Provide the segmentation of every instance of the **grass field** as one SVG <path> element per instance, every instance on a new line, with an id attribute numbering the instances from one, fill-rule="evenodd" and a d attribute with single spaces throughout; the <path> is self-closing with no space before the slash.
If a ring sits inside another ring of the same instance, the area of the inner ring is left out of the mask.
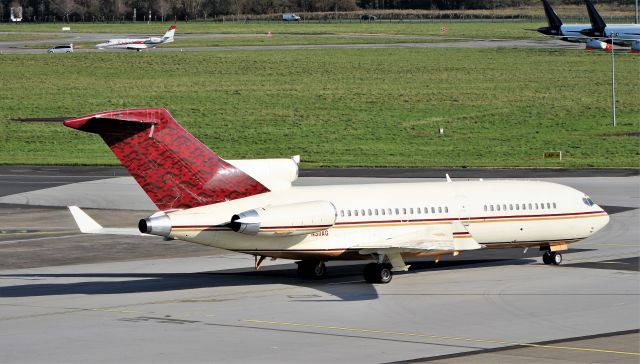
<path id="1" fill-rule="evenodd" d="M 0 42 L 12 42 L 16 41 L 35 40 L 44 40 L 54 38 L 62 38 L 62 35 L 52 34 L 16 34 L 7 33 L 3 34 L 0 34 Z"/>
<path id="2" fill-rule="evenodd" d="M 65 55 L 2 55 L 0 103 L 0 164 L 118 164 L 100 138 L 52 123 L 18 123 L 5 120 L 16 117 L 70 116 L 126 107 L 166 107 L 182 125 L 225 158 L 268 158 L 301 154 L 305 166 L 517 166 L 556 167 L 640 167 L 640 56 L 622 53 L 616 57 L 618 128 L 610 127 L 610 54 L 593 52 L 522 49 L 327 49 L 315 50 L 156 53 L 150 52 L 81 53 Z M 543 160 L 543 151 L 563 150 L 564 161 Z M 442 137 L 436 134 L 440 126 L 446 131 Z"/>
<path id="3" fill-rule="evenodd" d="M 545 23 L 515 22 L 480 23 L 468 22 L 443 22 L 439 21 L 431 22 L 385 22 L 369 23 L 365 22 L 331 23 L 309 23 L 257 22 L 253 23 L 231 22 L 222 23 L 182 22 L 177 22 L 177 34 L 219 33 L 224 34 L 265 34 L 269 32 L 276 34 L 387 34 L 456 37 L 521 39 L 544 38 L 539 33 L 526 30 L 543 26 Z M 72 33 L 92 32 L 101 33 L 140 34 L 159 35 L 163 34 L 171 23 L 154 23 L 148 24 L 139 22 L 137 23 L 109 24 L 77 23 L 71 24 Z M 62 23 L 30 24 L 6 24 L 0 24 L 0 32 L 44 32 L 61 33 Z M 447 32 L 440 31 L 443 26 L 447 28 Z"/>

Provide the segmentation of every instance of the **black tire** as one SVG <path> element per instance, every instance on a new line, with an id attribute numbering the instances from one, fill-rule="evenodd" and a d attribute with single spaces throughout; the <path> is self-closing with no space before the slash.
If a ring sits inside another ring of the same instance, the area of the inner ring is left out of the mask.
<path id="1" fill-rule="evenodd" d="M 561 264 L 563 259 L 562 254 L 561 254 L 558 252 L 552 252 L 550 257 L 551 261 L 551 263 L 555 265 L 559 265 Z"/>
<path id="2" fill-rule="evenodd" d="M 326 266 L 324 262 L 318 261 L 301 261 L 297 262 L 298 266 L 297 271 L 298 275 L 302 278 L 313 279 L 319 279 L 324 277 L 326 273 Z"/>
<path id="3" fill-rule="evenodd" d="M 389 283 L 392 279 L 393 275 L 391 269 L 392 268 L 390 264 L 384 264 L 370 263 L 365 266 L 364 271 L 364 276 L 365 280 L 369 283 L 380 283 L 384 284 Z"/>
<path id="4" fill-rule="evenodd" d="M 547 251 L 543 254 L 542 259 L 544 264 L 548 265 L 552 263 L 551 254 L 549 251 Z"/>

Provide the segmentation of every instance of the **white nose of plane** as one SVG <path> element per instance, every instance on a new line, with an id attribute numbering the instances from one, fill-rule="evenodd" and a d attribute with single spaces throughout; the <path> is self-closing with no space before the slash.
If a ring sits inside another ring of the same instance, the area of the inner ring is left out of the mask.
<path id="1" fill-rule="evenodd" d="M 604 209 L 598 205 L 596 205 L 592 206 L 596 208 L 602 212 L 603 213 L 593 220 L 591 231 L 592 234 L 600 230 L 606 226 L 609 222 L 610 220 L 610 216 L 606 213 Z"/>
<path id="2" fill-rule="evenodd" d="M 100 49 L 104 48 L 109 44 L 107 43 L 99 43 L 101 44 L 97 44 L 96 47 L 96 48 Z"/>

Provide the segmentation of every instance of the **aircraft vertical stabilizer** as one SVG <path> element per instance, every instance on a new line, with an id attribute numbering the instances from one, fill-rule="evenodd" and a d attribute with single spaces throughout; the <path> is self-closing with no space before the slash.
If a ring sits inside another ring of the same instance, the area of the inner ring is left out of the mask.
<path id="1" fill-rule="evenodd" d="M 184 129 L 175 121 L 168 111 L 162 108 L 142 108 L 138 109 L 117 110 L 88 115 L 64 121 L 65 126 L 84 131 L 99 134 L 117 157 L 160 210 L 191 208 L 250 196 L 270 191 L 266 187 L 239 169 L 226 162 Z"/>

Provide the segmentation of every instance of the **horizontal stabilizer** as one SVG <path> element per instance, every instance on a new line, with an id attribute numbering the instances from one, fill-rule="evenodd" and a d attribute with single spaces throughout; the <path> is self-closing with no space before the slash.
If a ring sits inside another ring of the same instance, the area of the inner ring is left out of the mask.
<path id="1" fill-rule="evenodd" d="M 69 209 L 78 227 L 82 233 L 93 234 L 119 235 L 140 236 L 154 236 L 152 235 L 142 233 L 136 228 L 105 228 L 103 227 L 77 206 L 68 206 Z"/>

